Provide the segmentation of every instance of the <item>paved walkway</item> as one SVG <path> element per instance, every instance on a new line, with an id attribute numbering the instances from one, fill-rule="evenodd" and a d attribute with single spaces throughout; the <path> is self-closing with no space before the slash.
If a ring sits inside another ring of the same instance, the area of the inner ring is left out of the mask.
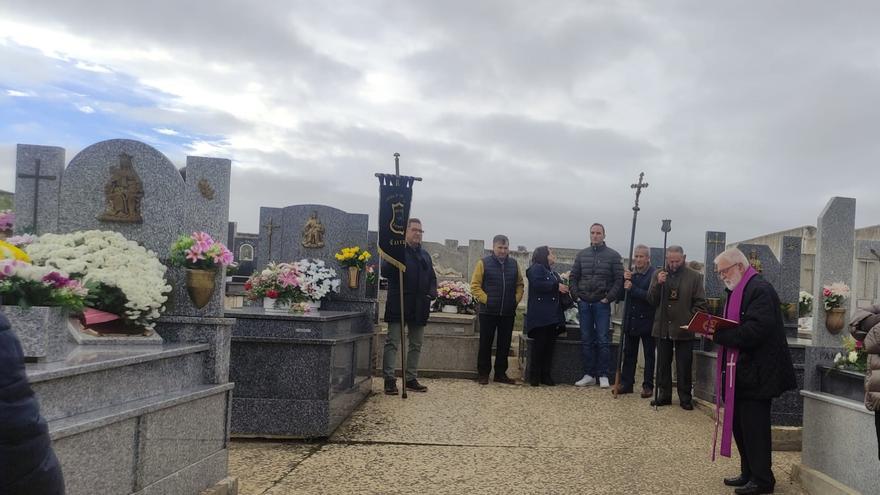
<path id="1" fill-rule="evenodd" d="M 381 380 L 374 380 L 374 393 L 326 443 L 233 441 L 230 458 L 231 475 L 240 477 L 240 494 L 388 493 L 447 494 L 477 493 L 618 494 L 726 494 L 734 491 L 721 483 L 723 477 L 738 474 L 738 454 L 710 463 L 709 458 L 714 421 L 700 411 L 685 411 L 676 405 L 652 409 L 647 400 L 631 394 L 615 400 L 608 391 L 593 387 L 583 389 L 568 385 L 541 387 L 499 385 L 478 386 L 473 380 L 422 380 L 430 389 L 426 394 L 410 392 L 407 401 L 381 394 Z M 774 452 L 774 470 L 777 480 L 777 494 L 804 494 L 790 478 L 791 467 L 800 461 L 800 453 Z"/>

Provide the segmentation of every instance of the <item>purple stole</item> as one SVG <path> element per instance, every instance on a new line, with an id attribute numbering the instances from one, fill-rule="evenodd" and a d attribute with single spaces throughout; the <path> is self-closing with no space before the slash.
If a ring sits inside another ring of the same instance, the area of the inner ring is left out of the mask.
<path id="1" fill-rule="evenodd" d="M 732 347 L 719 346 L 716 362 L 716 372 L 715 389 L 716 393 L 715 410 L 715 429 L 713 439 L 712 462 L 715 458 L 718 435 L 721 401 L 721 391 L 723 386 L 725 400 L 720 455 L 727 457 L 731 457 L 731 444 L 733 424 L 736 368 L 739 350 Z M 743 275 L 741 280 L 731 293 L 725 309 L 725 318 L 738 322 L 741 308 L 744 289 L 747 284 L 758 273 L 750 266 Z M 722 384 L 722 370 L 727 367 L 727 378 Z"/>

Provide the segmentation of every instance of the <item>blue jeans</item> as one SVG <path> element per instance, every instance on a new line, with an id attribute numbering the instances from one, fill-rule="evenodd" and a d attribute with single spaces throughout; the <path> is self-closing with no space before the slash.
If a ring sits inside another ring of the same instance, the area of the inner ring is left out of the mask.
<path id="1" fill-rule="evenodd" d="M 610 303 L 578 301 L 578 308 L 580 324 L 582 357 L 584 373 L 596 378 L 609 376 L 610 358 Z M 598 368 L 596 361 L 597 350 L 598 352 Z"/>

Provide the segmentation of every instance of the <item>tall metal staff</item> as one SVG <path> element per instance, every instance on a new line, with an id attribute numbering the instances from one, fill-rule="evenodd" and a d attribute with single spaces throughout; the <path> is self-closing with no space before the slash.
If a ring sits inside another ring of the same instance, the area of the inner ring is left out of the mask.
<path id="1" fill-rule="evenodd" d="M 400 336 L 401 370 L 402 377 L 401 398 L 407 399 L 406 384 L 406 351 L 404 293 L 405 251 L 399 257 L 403 260 L 397 260 L 382 248 L 385 229 L 383 212 L 384 198 L 380 186 L 379 243 L 379 251 L 382 258 L 392 263 L 398 269 L 400 293 Z M 411 191 L 409 197 L 399 197 L 389 198 L 388 204 L 395 200 L 399 201 L 391 205 L 391 216 L 388 227 L 391 233 L 405 236 L 405 231 L 408 223 L 411 199 Z M 394 153 L 395 161 L 395 175 L 375 173 L 375 176 L 380 179 L 380 184 L 390 184 L 398 187 L 411 188 L 413 182 L 423 180 L 419 177 L 401 176 L 399 161 L 400 153 Z"/>
<path id="2" fill-rule="evenodd" d="M 625 336 L 627 332 L 629 320 L 628 316 L 629 304 L 629 295 L 630 291 L 626 289 L 624 297 L 624 315 L 619 342 L 614 387 L 613 385 L 612 391 L 614 398 L 618 397 L 621 378 L 622 362 L 624 350 Z M 633 210 L 633 216 L 630 245 L 629 249 L 628 270 L 632 272 L 633 262 L 634 240 L 635 236 L 637 217 L 639 210 L 639 201 L 641 190 L 648 187 L 648 183 L 643 182 L 644 172 L 640 172 L 638 184 L 632 184 L 631 188 L 636 190 L 636 195 Z"/>
<path id="3" fill-rule="evenodd" d="M 659 355 L 660 341 L 658 340 L 655 349 L 655 371 L 654 376 L 655 382 L 654 393 L 654 409 L 656 412 L 658 408 L 659 386 L 658 380 L 659 376 Z M 664 262 L 663 260 L 663 270 L 667 272 L 666 259 L 667 237 L 671 229 L 671 219 L 663 219 L 661 229 L 664 233 L 663 250 Z M 662 325 L 666 318 L 666 284 L 661 284 L 661 330 L 659 338 L 662 341 Z M 670 386 L 671 389 L 671 381 Z"/>

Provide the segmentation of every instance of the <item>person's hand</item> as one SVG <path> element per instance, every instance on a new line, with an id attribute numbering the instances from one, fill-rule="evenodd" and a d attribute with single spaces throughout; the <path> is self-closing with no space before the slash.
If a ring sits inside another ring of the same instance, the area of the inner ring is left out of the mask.
<path id="1" fill-rule="evenodd" d="M 657 280 L 659 284 L 663 284 L 665 283 L 667 279 L 667 275 L 668 275 L 666 271 L 660 271 L 659 273 L 658 271 L 658 276 Z"/>
<path id="2" fill-rule="evenodd" d="M 606 298 L 603 298 L 600 302 L 603 304 L 608 304 L 609 302 L 610 301 Z"/>
<path id="3" fill-rule="evenodd" d="M 624 279 L 628 281 L 631 280 L 632 274 L 632 272 L 628 270 L 625 270 L 624 273 Z"/>
<path id="4" fill-rule="evenodd" d="M 627 279 L 624 283 L 624 289 L 627 290 L 631 289 L 632 285 L 633 285 L 631 280 Z"/>
<path id="5" fill-rule="evenodd" d="M 567 285 L 563 284 L 559 284 L 559 292 L 565 294 L 569 293 L 569 288 Z"/>

